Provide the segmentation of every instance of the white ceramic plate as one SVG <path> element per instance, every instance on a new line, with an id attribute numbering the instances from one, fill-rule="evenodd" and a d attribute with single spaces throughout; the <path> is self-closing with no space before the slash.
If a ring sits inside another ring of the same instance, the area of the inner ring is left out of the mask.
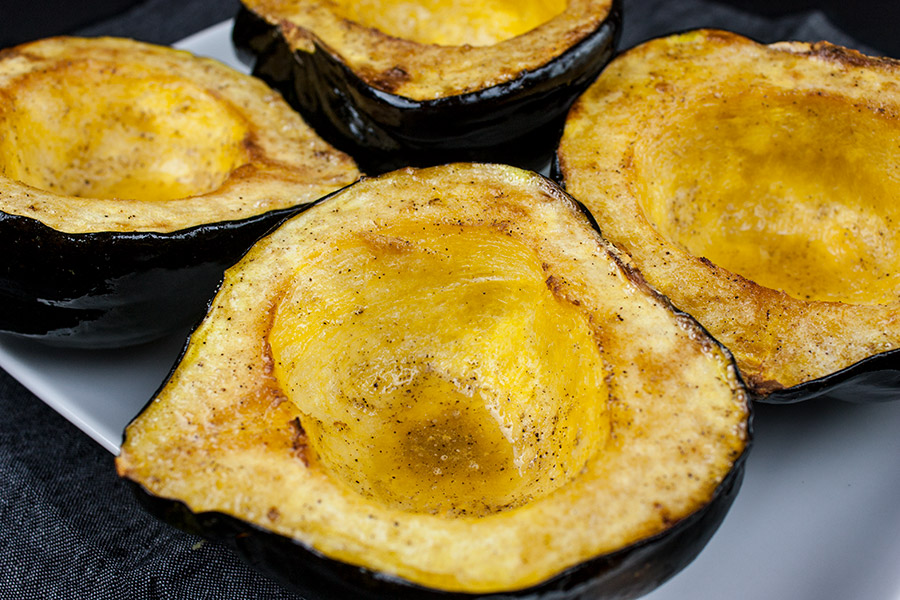
<path id="1" fill-rule="evenodd" d="M 744 485 L 724 523 L 700 556 L 685 570 L 646 598 L 653 600 L 692 600 L 715 598 L 734 600 L 900 600 L 900 400 L 878 405 L 858 405 L 819 401 L 799 405 L 758 407 L 755 420 L 756 440 L 748 461 Z M 0 338 L 0 366 L 111 452 L 117 453 L 124 427 L 153 394 L 178 356 L 185 333 L 152 344 L 122 351 L 78 351 L 50 348 L 24 340 Z M 178 46 L 241 68 L 230 46 L 230 21 L 183 40 Z"/>

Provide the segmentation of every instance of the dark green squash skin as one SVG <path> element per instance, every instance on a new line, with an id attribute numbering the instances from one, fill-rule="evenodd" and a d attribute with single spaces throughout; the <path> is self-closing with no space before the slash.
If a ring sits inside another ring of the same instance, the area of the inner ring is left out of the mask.
<path id="1" fill-rule="evenodd" d="M 868 357 L 846 368 L 823 377 L 756 397 L 758 401 L 774 404 L 785 404 L 806 401 L 821 397 L 826 397 L 844 401 L 859 403 L 870 403 L 900 400 L 900 349 L 895 349 Z"/>
<path id="2" fill-rule="evenodd" d="M 561 134 L 564 117 L 576 97 L 581 94 L 613 56 L 620 36 L 622 20 L 622 0 L 614 0 L 608 16 L 599 28 L 565 53 L 533 71 L 524 72 L 514 80 L 470 93 L 430 100 L 417 101 L 371 88 L 346 65 L 316 42 L 314 52 L 293 51 L 274 26 L 242 5 L 235 21 L 232 38 L 240 56 L 256 62 L 252 73 L 282 93 L 285 98 L 326 141 L 354 157 L 364 172 L 372 175 L 403 166 L 424 166 L 456 161 L 502 162 L 535 170 L 548 162 Z"/>
<path id="3" fill-rule="evenodd" d="M 237 261 L 256 240 L 301 208 L 291 208 L 273 211 L 246 219 L 201 225 L 169 233 L 109 232 L 69 234 L 53 229 L 32 218 L 0 212 L 0 331 L 60 346 L 91 348 L 128 346 L 150 341 L 194 324 L 202 317 L 227 267 Z"/>
<path id="4" fill-rule="evenodd" d="M 331 600 L 342 598 L 361 600 L 478 600 L 622 600 L 638 598 L 653 590 L 683 569 L 700 553 L 723 520 L 734 500 L 742 483 L 746 459 L 750 446 L 749 442 L 708 504 L 662 533 L 612 553 L 594 558 L 574 566 L 535 586 L 513 591 L 483 594 L 449 592 L 421 586 L 403 579 L 332 559 L 296 541 L 220 512 L 193 513 L 182 501 L 157 497 L 133 481 L 127 480 L 140 503 L 152 514 L 162 521 L 186 531 L 229 546 L 248 564 L 308 600 Z M 748 439 L 752 434 L 752 428 L 748 422 Z"/>

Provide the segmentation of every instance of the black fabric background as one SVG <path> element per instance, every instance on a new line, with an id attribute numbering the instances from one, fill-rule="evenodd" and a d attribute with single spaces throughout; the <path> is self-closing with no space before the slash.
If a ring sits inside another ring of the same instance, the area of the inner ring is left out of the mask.
<path id="1" fill-rule="evenodd" d="M 164 599 L 243 598 L 280 599 L 297 598 L 248 568 L 227 549 L 176 530 L 146 515 L 114 472 L 113 457 L 6 374 L 0 370 L 0 598 L 47 600 L 62 599 Z M 873 53 L 890 53 L 891 40 L 856 29 L 856 40 L 835 27 L 825 12 L 806 2 L 770 4 L 733 1 L 729 4 L 698 0 L 625 0 L 625 25 L 623 49 L 648 38 L 697 27 L 723 27 L 766 42 L 785 39 L 814 40 L 825 39 Z M 124 12 L 84 26 L 84 19 L 47 18 L 48 26 L 44 32 L 32 21 L 28 28 L 11 31 L 25 4 L 35 8 L 35 18 L 53 14 L 51 2 L 18 3 L 18 12 L 10 12 L 11 0 L 0 3 L 0 38 L 8 43 L 61 32 L 89 35 L 118 35 L 167 44 L 233 16 L 237 8 L 237 0 L 148 0 L 132 4 Z M 872 7 L 871 21 L 878 22 L 880 13 Z M 853 3 L 863 11 L 865 3 Z M 118 8 L 130 3 L 118 1 Z"/>

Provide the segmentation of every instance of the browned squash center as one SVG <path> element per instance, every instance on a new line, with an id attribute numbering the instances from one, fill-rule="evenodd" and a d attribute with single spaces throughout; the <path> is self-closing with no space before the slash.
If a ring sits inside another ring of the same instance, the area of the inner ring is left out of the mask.
<path id="1" fill-rule="evenodd" d="M 217 189 L 234 169 L 248 161 L 243 142 L 248 130 L 244 122 L 227 105 L 203 89 L 173 75 L 131 72 L 97 61 L 79 61 L 19 78 L 12 101 L 0 109 L 0 174 L 37 188 L 63 195 L 96 198 L 122 198 L 142 200 L 165 200 L 198 195 Z"/>
<path id="2" fill-rule="evenodd" d="M 398 226 L 336 240 L 328 254 L 308 258 L 293 277 L 293 286 L 278 305 L 269 340 L 280 386 L 301 411 L 314 457 L 335 478 L 369 498 L 409 512 L 479 516 L 514 507 L 547 494 L 568 482 L 605 443 L 610 430 L 603 359 L 586 317 L 577 306 L 554 295 L 543 266 L 533 249 L 493 228 L 429 225 L 428 231 Z"/>
<path id="3" fill-rule="evenodd" d="M 519 0 L 336 0 L 336 12 L 343 18 L 381 31 L 389 35 L 426 44 L 488 46 L 525 33 L 550 20 L 565 10 L 567 4 L 566 0 Z"/>
<path id="4" fill-rule="evenodd" d="M 758 89 L 751 93 L 724 94 L 679 115 L 668 115 L 662 130 L 634 151 L 644 212 L 661 234 L 690 252 L 766 287 L 782 290 L 795 298 L 856 303 L 885 303 L 897 299 L 900 287 L 900 121 L 892 120 L 865 106 L 849 106 L 846 101 L 825 96 L 800 96 Z"/>

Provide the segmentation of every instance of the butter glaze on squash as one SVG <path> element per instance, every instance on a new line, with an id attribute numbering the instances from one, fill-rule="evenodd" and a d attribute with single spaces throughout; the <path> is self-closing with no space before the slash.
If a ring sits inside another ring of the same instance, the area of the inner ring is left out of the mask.
<path id="1" fill-rule="evenodd" d="M 731 349 L 746 380 L 759 393 L 793 400 L 828 391 L 843 375 L 828 383 L 818 381 L 849 368 L 855 375 L 854 365 L 900 346 L 900 236 L 898 232 L 900 176 L 900 90 L 898 61 L 867 56 L 826 43 L 783 42 L 766 46 L 724 31 L 696 31 L 648 42 L 620 55 L 572 108 L 557 155 L 558 167 L 568 191 L 588 206 L 608 238 L 628 252 L 645 277 Z M 887 368 L 876 387 L 891 386 L 889 373 L 897 370 L 888 358 Z M 847 397 L 864 398 L 863 387 L 849 387 Z"/>
<path id="2" fill-rule="evenodd" d="M 728 353 L 618 261 L 618 253 L 599 236 L 576 203 L 541 176 L 505 166 L 459 164 L 420 170 L 408 169 L 361 181 L 325 199 L 265 237 L 232 269 L 165 386 L 128 429 L 116 467 L 153 511 L 172 522 L 234 545 L 250 562 L 288 582 L 305 597 L 422 598 L 501 592 L 524 598 L 635 597 L 664 581 L 693 558 L 716 528 L 739 486 L 750 433 L 748 401 Z"/>

